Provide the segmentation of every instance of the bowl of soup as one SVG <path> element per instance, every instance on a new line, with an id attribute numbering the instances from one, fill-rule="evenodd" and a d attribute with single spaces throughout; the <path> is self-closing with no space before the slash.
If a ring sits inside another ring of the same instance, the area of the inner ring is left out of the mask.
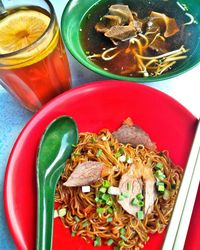
<path id="1" fill-rule="evenodd" d="M 106 77 L 123 80 L 142 82 L 151 82 L 161 80 L 165 80 L 179 75 L 189 70 L 195 66 L 200 62 L 200 11 L 198 7 L 200 4 L 200 0 L 180 1 L 143 0 L 139 1 L 127 0 L 123 0 L 119 1 L 115 0 L 89 0 L 85 1 L 77 0 L 72 0 L 67 3 L 62 16 L 61 27 L 63 39 L 66 46 L 72 55 L 84 66 L 93 71 Z"/>

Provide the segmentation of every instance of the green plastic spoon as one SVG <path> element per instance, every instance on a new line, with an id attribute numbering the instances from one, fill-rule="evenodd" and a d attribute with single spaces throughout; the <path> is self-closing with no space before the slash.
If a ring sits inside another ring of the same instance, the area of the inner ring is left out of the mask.
<path id="1" fill-rule="evenodd" d="M 62 172 L 63 172 L 66 160 L 68 159 L 71 154 L 73 150 L 73 145 L 78 143 L 78 130 L 75 121 L 70 117 L 64 116 L 60 116 L 60 117 L 51 122 L 49 126 L 46 129 L 42 137 L 40 142 L 37 160 L 37 177 L 38 199 L 37 229 L 37 250 L 50 250 L 52 246 L 53 221 L 54 203 L 54 196 L 56 185 Z"/>

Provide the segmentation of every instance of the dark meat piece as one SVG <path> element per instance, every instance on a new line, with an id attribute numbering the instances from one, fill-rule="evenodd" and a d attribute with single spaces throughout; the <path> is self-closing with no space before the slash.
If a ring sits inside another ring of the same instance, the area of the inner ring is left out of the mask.
<path id="1" fill-rule="evenodd" d="M 153 38 L 155 35 L 161 32 L 161 28 L 156 21 L 156 18 L 152 17 L 146 17 L 144 20 L 144 26 L 146 27 L 146 31 L 147 35 Z M 164 26 L 163 33 L 165 29 L 165 28 Z"/>
<path id="2" fill-rule="evenodd" d="M 125 5 L 115 4 L 116 5 L 111 5 L 109 9 L 109 13 L 114 16 L 118 16 L 120 17 L 122 21 L 121 22 L 122 25 L 127 24 L 129 24 L 132 20 L 133 22 L 133 16 L 128 6 L 129 5 Z"/>
<path id="3" fill-rule="evenodd" d="M 126 144 L 130 144 L 134 147 L 135 147 L 140 144 L 141 144 L 148 148 L 148 149 L 155 150 L 156 148 L 156 146 L 154 142 L 152 142 L 149 136 L 143 129 L 138 126 L 134 125 L 127 125 L 125 122 L 118 130 L 112 133 L 115 138 L 121 143 Z"/>
<path id="4" fill-rule="evenodd" d="M 95 26 L 96 31 L 99 32 L 105 33 L 105 32 L 109 31 L 109 29 L 113 26 L 119 26 L 121 23 L 121 18 L 117 16 L 107 15 L 106 14 L 103 18 L 103 22 L 98 22 Z"/>
<path id="5" fill-rule="evenodd" d="M 97 181 L 101 176 L 104 166 L 104 164 L 99 162 L 91 161 L 86 161 L 88 162 L 81 163 L 77 165 L 77 166 L 71 174 L 68 179 L 63 185 L 69 187 L 75 187 L 89 185 L 89 184 Z"/>
<path id="6" fill-rule="evenodd" d="M 96 31 L 104 33 L 105 36 L 109 38 L 113 41 L 114 45 L 117 41 L 122 41 L 127 39 L 137 34 L 137 32 L 141 32 L 143 23 L 136 18 L 134 20 L 132 13 L 127 5 L 123 5 L 117 4 L 116 5 L 112 5 L 110 6 L 108 15 L 103 16 L 102 21 L 97 23 L 95 26 Z"/>
<path id="7" fill-rule="evenodd" d="M 152 11 L 150 15 L 150 17 L 153 17 L 155 21 L 163 30 L 163 27 L 165 31 L 164 33 L 164 37 L 170 37 L 174 35 L 175 34 L 180 31 L 178 27 L 175 19 L 169 17 L 164 14 Z"/>
<path id="8" fill-rule="evenodd" d="M 109 29 L 109 30 L 104 33 L 104 34 L 106 37 L 122 41 L 123 40 L 127 39 L 128 38 L 136 35 L 136 31 L 134 27 L 132 26 L 134 25 L 130 25 L 126 26 L 114 26 Z"/>
<path id="9" fill-rule="evenodd" d="M 110 29 L 106 26 L 106 24 L 102 22 L 98 22 L 95 26 L 96 31 L 99 32 L 104 33 Z"/>

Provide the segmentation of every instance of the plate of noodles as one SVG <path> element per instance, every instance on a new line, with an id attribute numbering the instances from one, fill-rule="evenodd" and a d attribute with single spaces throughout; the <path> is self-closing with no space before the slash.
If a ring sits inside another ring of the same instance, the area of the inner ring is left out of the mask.
<path id="1" fill-rule="evenodd" d="M 71 250 L 82 249 L 161 249 L 162 245 L 173 208 L 194 135 L 197 123 L 197 119 L 179 103 L 165 94 L 152 88 L 135 83 L 115 81 L 103 81 L 82 86 L 71 90 L 59 96 L 50 102 L 35 115 L 25 127 L 17 139 L 10 156 L 7 167 L 4 186 L 4 203 L 6 216 L 9 228 L 18 249 L 35 249 L 36 237 L 37 192 L 36 181 L 36 159 L 39 141 L 46 127 L 52 120 L 61 115 L 67 115 L 73 117 L 77 124 L 79 132 L 79 142 L 74 146 L 74 150 L 58 183 L 55 196 L 55 212 L 53 240 L 53 249 L 67 249 Z M 186 240 L 185 249 L 198 249 L 198 235 L 200 206 L 199 191 Z"/>

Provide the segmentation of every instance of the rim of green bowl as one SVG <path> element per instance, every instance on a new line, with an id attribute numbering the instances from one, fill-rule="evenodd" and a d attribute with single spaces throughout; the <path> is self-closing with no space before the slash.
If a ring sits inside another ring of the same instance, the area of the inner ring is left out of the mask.
<path id="1" fill-rule="evenodd" d="M 84 57 L 79 54 L 76 49 L 70 41 L 70 40 L 67 34 L 71 32 L 67 32 L 69 28 L 68 22 L 65 22 L 68 17 L 67 18 L 67 13 L 70 9 L 73 4 L 74 0 L 69 0 L 64 9 L 61 19 L 61 29 L 62 37 L 64 41 L 66 47 L 69 51 L 72 56 L 80 63 L 88 69 L 96 73 L 108 78 L 127 81 L 144 83 L 148 83 L 168 80 L 179 76 L 189 71 L 194 68 L 198 65 L 200 64 L 200 57 L 199 57 L 198 61 L 192 62 L 189 66 L 182 68 L 183 66 L 181 68 L 177 68 L 176 71 L 171 71 L 159 76 L 155 77 L 133 77 L 123 76 L 116 74 L 111 73 L 108 71 L 103 70 L 102 68 L 88 60 L 86 56 Z M 79 43 L 83 53 L 84 55 L 84 53 L 80 40 L 80 36 L 79 39 L 78 43 Z M 80 20 L 82 21 L 83 17 L 85 16 L 86 12 L 81 14 L 81 16 Z M 80 26 L 76 28 L 80 31 Z M 92 4 L 91 7 L 93 6 Z"/>

